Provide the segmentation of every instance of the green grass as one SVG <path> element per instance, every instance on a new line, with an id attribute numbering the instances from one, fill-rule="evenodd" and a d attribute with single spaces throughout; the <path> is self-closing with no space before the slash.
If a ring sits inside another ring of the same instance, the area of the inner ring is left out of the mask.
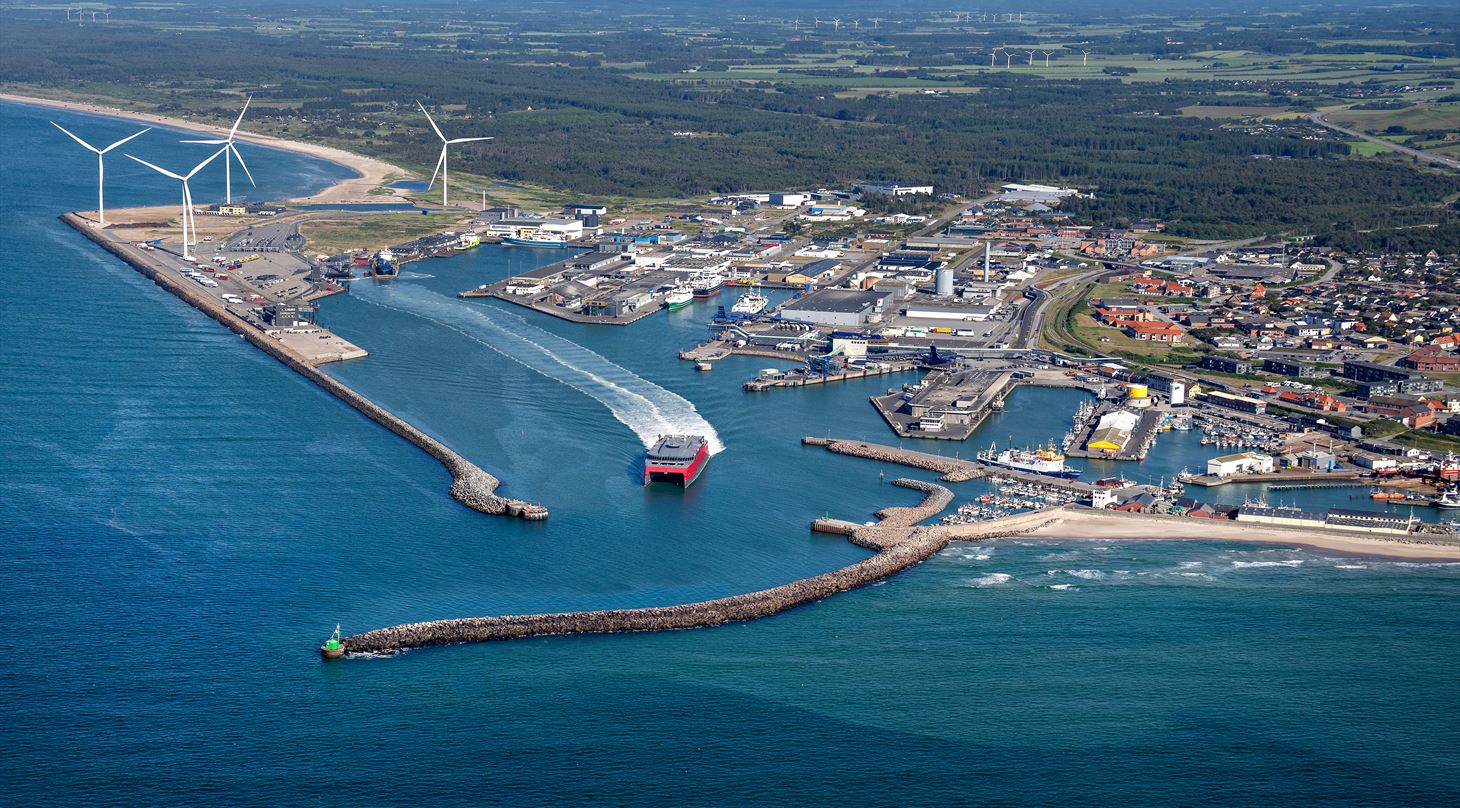
<path id="1" fill-rule="evenodd" d="M 1360 156 L 1372 156 L 1394 152 L 1394 149 L 1386 145 L 1362 140 L 1345 141 L 1350 148 L 1351 153 Z"/>

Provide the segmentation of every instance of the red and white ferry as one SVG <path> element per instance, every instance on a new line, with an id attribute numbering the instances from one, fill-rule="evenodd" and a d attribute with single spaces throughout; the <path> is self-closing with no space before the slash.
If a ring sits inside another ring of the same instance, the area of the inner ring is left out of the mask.
<path id="1" fill-rule="evenodd" d="M 653 447 L 646 454 L 644 470 L 644 483 L 669 482 L 686 488 L 698 478 L 707 464 L 709 456 L 707 441 L 700 435 L 669 435 L 660 437 Z"/>

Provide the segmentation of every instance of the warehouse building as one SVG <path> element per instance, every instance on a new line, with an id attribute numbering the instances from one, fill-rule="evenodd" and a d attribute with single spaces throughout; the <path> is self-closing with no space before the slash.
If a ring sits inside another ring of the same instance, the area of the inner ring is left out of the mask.
<path id="1" fill-rule="evenodd" d="M 1207 463 L 1207 475 L 1223 478 L 1239 474 L 1269 473 L 1275 470 L 1275 461 L 1272 456 L 1254 452 L 1243 452 L 1210 459 Z"/>
<path id="2" fill-rule="evenodd" d="M 779 313 L 782 319 L 832 326 L 859 326 L 880 320 L 893 296 L 887 292 L 838 289 L 825 289 L 788 302 L 782 306 Z"/>

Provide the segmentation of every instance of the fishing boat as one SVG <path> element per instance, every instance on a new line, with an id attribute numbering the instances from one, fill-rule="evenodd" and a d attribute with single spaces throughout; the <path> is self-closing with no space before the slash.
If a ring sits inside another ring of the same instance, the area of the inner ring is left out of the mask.
<path id="1" fill-rule="evenodd" d="M 723 285 L 723 278 L 718 275 L 706 274 L 695 278 L 691 284 L 692 296 L 697 299 L 708 299 L 719 294 Z"/>
<path id="2" fill-rule="evenodd" d="M 370 274 L 376 278 L 393 278 L 399 275 L 399 265 L 395 256 L 388 248 L 375 253 L 370 262 Z"/>
<path id="3" fill-rule="evenodd" d="M 665 296 L 665 308 L 671 310 L 675 310 L 683 307 L 692 302 L 694 298 L 693 293 L 689 289 L 682 287 L 677 287 L 670 290 Z"/>
<path id="4" fill-rule="evenodd" d="M 460 251 L 467 250 L 481 245 L 481 238 L 476 232 L 466 232 L 460 236 L 457 245 L 453 248 Z"/>
<path id="5" fill-rule="evenodd" d="M 752 315 L 758 314 L 764 310 L 769 303 L 768 298 L 754 291 L 749 291 L 742 295 L 731 308 L 732 313 Z"/>
<path id="6" fill-rule="evenodd" d="M 1434 501 L 1434 506 L 1443 509 L 1460 509 L 1460 488 L 1453 487 L 1442 493 L 1439 498 Z"/>

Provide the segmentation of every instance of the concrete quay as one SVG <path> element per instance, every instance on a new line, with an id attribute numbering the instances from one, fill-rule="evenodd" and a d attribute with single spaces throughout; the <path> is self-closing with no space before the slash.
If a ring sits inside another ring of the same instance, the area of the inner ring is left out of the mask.
<path id="1" fill-rule="evenodd" d="M 500 481 L 451 449 L 346 385 L 319 370 L 311 359 L 288 345 L 266 335 L 228 307 L 168 270 L 159 258 L 101 230 L 69 212 L 59 218 L 104 249 L 127 263 L 141 274 L 240 336 L 248 342 L 390 431 L 412 443 L 440 462 L 452 476 L 451 495 L 465 506 L 491 515 L 512 515 L 533 520 L 546 519 L 547 509 L 521 500 L 510 500 L 495 495 Z"/>
<path id="2" fill-rule="evenodd" d="M 742 384 L 743 389 L 754 393 L 774 388 L 797 387 L 857 379 L 903 372 L 917 369 L 918 364 L 909 362 L 884 362 L 860 368 L 845 368 L 839 371 L 823 374 L 799 368 L 777 377 L 752 379 Z"/>
<path id="3" fill-rule="evenodd" d="M 952 501 L 952 492 L 939 485 L 913 480 L 898 480 L 895 484 L 928 492 L 922 504 L 913 507 L 883 509 L 888 516 L 878 525 L 857 527 L 846 534 L 851 542 L 876 552 L 873 556 L 833 571 L 767 589 L 729 597 L 663 607 L 450 619 L 398 625 L 344 637 L 341 642 L 345 653 L 386 653 L 431 646 L 496 641 L 535 636 L 661 631 L 708 627 L 762 618 L 882 579 L 922 562 L 943 549 L 949 540 L 942 528 L 912 526 L 918 521 L 934 516 Z"/>

